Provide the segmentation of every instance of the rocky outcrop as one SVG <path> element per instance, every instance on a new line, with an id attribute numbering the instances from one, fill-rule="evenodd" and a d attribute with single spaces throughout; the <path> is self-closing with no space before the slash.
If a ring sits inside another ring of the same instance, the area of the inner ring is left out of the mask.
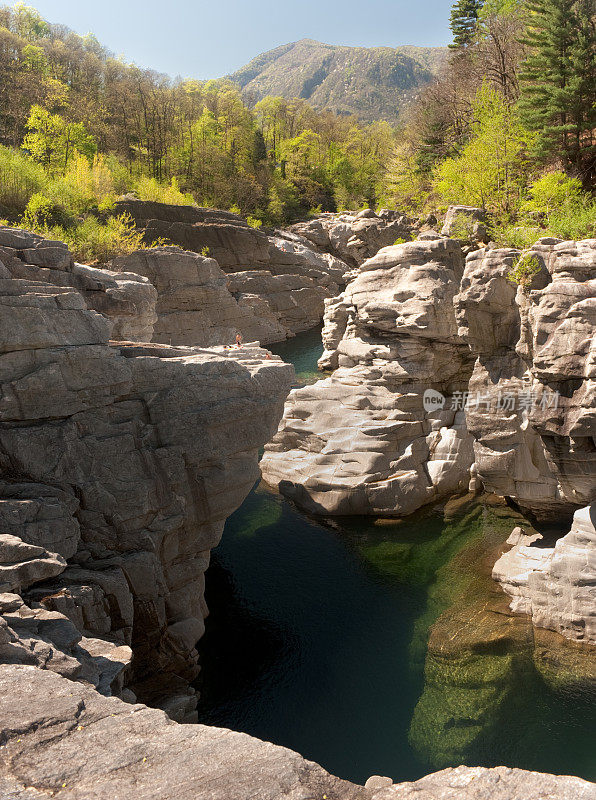
<path id="1" fill-rule="evenodd" d="M 472 442 L 466 430 L 463 406 L 457 411 L 444 405 L 425 407 L 424 392 L 430 390 L 451 396 L 466 389 L 472 366 L 467 345 L 458 334 L 453 303 L 463 269 L 463 257 L 458 242 L 441 238 L 385 248 L 363 265 L 340 299 L 328 303 L 324 339 L 327 350 L 321 363 L 337 370 L 331 377 L 290 393 L 280 430 L 266 449 L 262 465 L 264 478 L 309 511 L 317 513 L 342 514 L 406 515 L 428 502 L 468 486 L 473 459 Z"/>
<path id="2" fill-rule="evenodd" d="M 460 292 L 454 301 L 461 334 L 477 357 L 469 389 L 471 397 L 480 399 L 467 408 L 467 425 L 474 438 L 475 459 L 478 475 L 488 490 L 512 498 L 525 510 L 541 520 L 558 520 L 596 498 L 596 448 L 592 437 L 596 424 L 596 390 L 594 380 L 594 358 L 596 318 L 596 240 L 561 242 L 545 239 L 527 254 L 536 268 L 528 287 L 515 286 L 507 277 L 520 253 L 513 250 L 479 250 L 468 257 Z"/>
<path id="3" fill-rule="evenodd" d="M 262 342 L 280 341 L 296 333 L 319 324 L 323 315 L 325 299 L 336 295 L 343 286 L 348 268 L 344 262 L 327 252 L 320 253 L 304 238 L 284 231 L 268 231 L 252 228 L 240 217 L 230 212 L 133 200 L 118 202 L 117 212 L 130 214 L 148 244 L 160 239 L 204 256 L 203 262 L 196 261 L 191 271 L 186 256 L 186 305 L 174 311 L 196 310 L 202 303 L 200 284 L 221 280 L 213 275 L 198 278 L 196 272 L 214 271 L 213 265 L 207 268 L 204 262 L 214 260 L 233 282 L 232 292 L 241 310 L 233 310 L 228 298 L 224 321 L 236 315 L 239 319 L 237 327 L 247 340 L 257 339 Z M 157 262 L 151 267 L 133 257 L 131 263 L 145 275 L 151 272 L 154 282 L 166 284 L 163 290 L 171 294 L 167 276 L 158 278 L 163 266 Z M 121 264 L 131 264 L 130 260 L 124 260 Z M 197 287 L 193 294 L 192 285 Z"/>
<path id="4" fill-rule="evenodd" d="M 461 239 L 463 241 L 471 241 L 488 242 L 488 237 L 486 223 L 486 213 L 484 209 L 476 207 L 466 206 L 450 206 L 446 214 L 441 232 L 442 235 Z"/>
<path id="5" fill-rule="evenodd" d="M 339 214 L 323 214 L 309 222 L 299 223 L 291 227 L 291 231 L 305 238 L 315 246 L 338 257 L 353 267 L 360 266 L 363 262 L 372 257 L 382 248 L 395 244 L 397 240 L 410 240 L 412 236 L 412 225 L 406 216 L 398 212 L 382 209 L 378 214 L 369 208 L 359 212 L 346 212 Z"/>
<path id="6" fill-rule="evenodd" d="M 535 626 L 555 631 L 570 639 L 596 643 L 596 504 L 576 511 L 570 532 L 556 541 L 554 547 L 545 547 L 539 538 L 508 540 L 514 546 L 499 559 L 493 568 L 493 577 L 511 598 L 511 611 L 530 615 Z"/>
<path id="7" fill-rule="evenodd" d="M 154 286 L 145 278 L 133 273 L 101 269 L 75 263 L 67 246 L 62 242 L 46 240 L 36 234 L 19 229 L 0 227 L 0 259 L 5 271 L 0 270 L 0 277 L 21 279 L 76 289 L 84 298 L 88 308 L 94 309 L 112 321 L 111 337 L 116 340 L 150 341 L 157 318 L 155 309 L 157 296 Z"/>
<path id="8" fill-rule="evenodd" d="M 0 584 L 5 592 L 21 591 L 34 616 L 41 611 L 69 618 L 80 635 L 133 647 L 136 656 L 130 679 L 149 695 L 151 676 L 160 670 L 168 688 L 197 673 L 195 644 L 202 633 L 206 611 L 203 590 L 210 549 L 218 542 L 226 517 L 239 506 L 259 475 L 258 450 L 275 431 L 293 375 L 292 368 L 253 345 L 234 351 L 140 344 L 107 344 L 113 326 L 106 317 L 88 309 L 82 294 L 71 287 L 20 279 L 0 279 L 0 508 L 2 572 Z M 177 675 L 165 681 L 162 674 Z"/>
<path id="9" fill-rule="evenodd" d="M 524 286 L 516 286 L 511 277 L 520 254 L 512 249 L 479 249 L 468 255 L 464 270 L 459 242 L 428 233 L 417 241 L 383 249 L 365 264 L 341 297 L 327 301 L 322 368 L 336 370 L 332 377 L 291 394 L 279 432 L 267 449 L 263 464 L 266 479 L 311 511 L 329 513 L 404 514 L 464 484 L 471 465 L 475 485 L 509 498 L 537 519 L 556 521 L 596 498 L 594 345 L 596 280 L 596 239 L 575 243 L 543 239 L 527 255 L 528 272 L 518 276 Z"/>
<path id="10" fill-rule="evenodd" d="M 234 343 L 238 333 L 248 342 L 257 341 L 263 344 L 283 340 L 295 333 L 270 301 L 260 297 L 261 305 L 252 305 L 231 284 L 230 278 L 237 277 L 224 274 L 214 259 L 173 247 L 161 247 L 141 250 L 115 260 L 111 267 L 137 273 L 146 277 L 157 289 L 156 322 L 150 341 L 174 345 L 191 345 L 210 346 Z M 285 293 L 290 298 L 291 292 L 288 286 Z M 319 321 L 317 312 L 313 326 Z M 322 300 L 317 295 L 318 305 Z"/>
<path id="11" fill-rule="evenodd" d="M 344 800 L 404 800 L 413 796 L 422 800 L 478 800 L 489 796 L 495 800 L 538 800 L 547 796 L 553 800 L 595 800 L 596 786 L 577 778 L 547 775 L 500 767 L 493 769 L 463 767 L 448 769 L 414 782 L 377 789 L 359 787 L 334 777 L 292 751 L 234 732 L 200 725 L 182 726 L 170 721 L 162 712 L 139 705 L 129 706 L 115 698 L 101 697 L 95 690 L 26 665 L 0 667 L 0 790 L 3 796 L 29 800 L 54 797 L 64 800 L 109 799 L 120 797 L 188 800 L 294 800 L 310 797 Z"/>

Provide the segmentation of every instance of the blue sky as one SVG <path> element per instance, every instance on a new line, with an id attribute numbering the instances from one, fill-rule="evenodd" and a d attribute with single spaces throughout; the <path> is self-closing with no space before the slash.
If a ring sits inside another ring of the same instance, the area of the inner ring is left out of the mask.
<path id="1" fill-rule="evenodd" d="M 172 75 L 202 79 L 221 76 L 237 69 L 259 53 L 284 43 L 310 37 L 327 43 L 367 46 L 410 44 L 421 45 L 445 45 L 450 40 L 448 22 L 451 0 L 303 0 L 299 2 L 279 0 L 91 0 L 26 0 L 48 20 L 65 24 L 80 34 L 92 31 L 102 43 L 117 54 L 123 54 L 127 60 Z"/>

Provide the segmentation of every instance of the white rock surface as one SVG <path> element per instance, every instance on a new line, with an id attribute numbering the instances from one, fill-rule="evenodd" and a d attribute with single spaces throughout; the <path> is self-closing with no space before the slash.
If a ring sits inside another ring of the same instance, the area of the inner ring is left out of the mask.
<path id="1" fill-rule="evenodd" d="M 327 350 L 321 363 L 337 368 L 331 377 L 290 393 L 279 432 L 267 447 L 262 463 L 264 479 L 312 513 L 404 515 L 433 500 L 467 486 L 473 457 L 471 437 L 467 434 L 463 410 L 424 410 L 423 392 L 430 388 L 448 393 L 465 388 L 471 368 L 467 345 L 458 336 L 453 304 L 464 262 L 459 245 L 446 238 L 385 248 L 364 264 L 341 298 L 327 303 L 324 339 Z"/>
<path id="2" fill-rule="evenodd" d="M 558 540 L 554 547 L 544 547 L 538 542 L 516 544 L 498 560 L 493 569 L 493 576 L 512 599 L 511 606 L 512 611 L 530 615 L 534 625 L 556 631 L 567 638 L 596 643 L 596 504 L 576 511 L 570 532 Z"/>

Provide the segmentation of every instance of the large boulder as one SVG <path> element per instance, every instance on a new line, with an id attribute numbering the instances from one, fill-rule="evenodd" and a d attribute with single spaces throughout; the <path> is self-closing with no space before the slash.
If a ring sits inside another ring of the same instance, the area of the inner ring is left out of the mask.
<path id="1" fill-rule="evenodd" d="M 266 448 L 262 464 L 264 479 L 313 513 L 397 516 L 408 514 L 424 504 L 468 486 L 473 458 L 472 441 L 467 432 L 463 407 L 453 408 L 452 396 L 466 388 L 472 366 L 466 342 L 459 337 L 453 303 L 463 269 L 463 258 L 459 244 L 446 238 L 430 241 L 419 241 L 385 248 L 363 265 L 340 299 L 328 303 L 324 339 L 327 350 L 321 363 L 326 367 L 337 368 L 331 377 L 290 393 L 279 431 Z M 424 400 L 426 392 L 443 393 L 442 404 L 433 407 Z"/>
<path id="2" fill-rule="evenodd" d="M 293 225 L 290 230 L 312 243 L 316 247 L 341 259 L 354 268 L 375 255 L 380 249 L 396 244 L 396 240 L 411 240 L 413 227 L 406 216 L 395 211 L 382 210 L 377 214 L 369 208 L 359 212 L 345 212 L 338 214 L 325 213 L 310 221 Z"/>

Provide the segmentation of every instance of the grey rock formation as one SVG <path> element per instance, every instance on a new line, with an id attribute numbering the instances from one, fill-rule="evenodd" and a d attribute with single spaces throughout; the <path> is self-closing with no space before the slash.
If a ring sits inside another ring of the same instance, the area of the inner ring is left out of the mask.
<path id="1" fill-rule="evenodd" d="M 57 575 L 63 571 L 67 561 L 57 554 L 48 552 L 42 547 L 24 542 L 20 538 L 7 534 L 0 534 L 0 591 L 18 593 L 34 584 Z"/>
<path id="2" fill-rule="evenodd" d="M 294 370 L 253 345 L 237 350 L 168 347 L 160 344 L 108 346 L 111 324 L 107 318 L 87 308 L 82 295 L 72 288 L 23 279 L 2 279 L 0 285 L 0 521 L 7 523 L 2 540 L 2 578 L 9 591 L 31 585 L 27 599 L 37 608 L 69 617 L 83 635 L 135 647 L 134 681 L 149 680 L 156 671 L 170 671 L 182 679 L 197 674 L 195 642 L 201 637 L 206 610 L 203 591 L 210 550 L 218 542 L 226 517 L 239 506 L 259 475 L 258 452 L 277 427 Z"/>
<path id="3" fill-rule="evenodd" d="M 534 625 L 556 631 L 567 638 L 596 643 L 596 504 L 576 511 L 570 532 L 558 540 L 553 547 L 541 546 L 540 540 L 518 542 L 496 562 L 493 571 L 493 576 L 512 599 L 511 606 L 512 611 L 530 615 Z"/>
<path id="4" fill-rule="evenodd" d="M 540 241 L 531 251 L 537 266 L 529 287 L 516 287 L 510 276 L 519 254 L 518 250 L 480 249 L 469 254 L 463 271 L 461 248 L 457 241 L 425 236 L 418 241 L 384 249 L 363 265 L 342 296 L 326 301 L 325 350 L 320 367 L 337 370 L 331 378 L 291 393 L 279 432 L 267 448 L 263 465 L 265 478 L 312 512 L 404 514 L 462 485 L 473 460 L 473 484 L 512 499 L 537 518 L 556 521 L 596 498 L 594 345 L 596 280 L 596 240 L 576 242 Z M 441 411 L 424 413 L 422 393 L 426 390 L 438 391 L 446 398 Z"/>
<path id="5" fill-rule="evenodd" d="M 522 800 L 543 800 L 547 798 L 555 800 L 594 800 L 596 796 L 596 785 L 573 777 L 551 775 L 504 767 L 488 768 L 461 766 L 440 771 L 413 783 L 400 784 L 374 794 L 374 800 Z"/>
<path id="6" fill-rule="evenodd" d="M 176 269 L 180 282 L 174 288 L 167 277 L 158 275 L 167 264 L 158 260 L 152 264 L 135 257 L 117 262 L 139 270 L 144 275 L 149 275 L 165 297 L 161 302 L 167 314 L 178 314 L 178 329 L 195 325 L 190 315 L 188 325 L 183 322 L 182 313 L 193 312 L 197 315 L 203 310 L 202 303 L 207 302 L 206 316 L 213 297 L 222 292 L 212 285 L 221 281 L 215 274 L 213 264 L 208 268 L 204 262 L 214 260 L 233 282 L 234 299 L 226 298 L 222 326 L 238 318 L 236 327 L 246 340 L 258 340 L 264 343 L 279 341 L 320 323 L 323 315 L 325 298 L 334 296 L 345 283 L 346 264 L 331 254 L 318 252 L 306 238 L 282 231 L 268 231 L 252 228 L 240 217 L 229 212 L 185 206 L 178 206 L 135 200 L 123 200 L 118 203 L 117 210 L 131 215 L 149 245 L 159 238 L 203 256 L 203 262 L 196 261 L 192 270 L 187 256 L 184 270 L 181 255 Z M 254 273 L 258 271 L 263 273 L 257 282 Z M 182 298 L 186 301 L 181 307 L 175 306 Z M 240 309 L 234 307 L 233 299 L 237 300 Z M 199 318 L 198 323 L 202 329 L 205 325 Z M 159 249 L 163 256 L 167 249 Z M 185 338 L 181 343 L 191 343 Z"/>
<path id="7" fill-rule="evenodd" d="M 441 235 L 455 237 L 465 241 L 488 242 L 486 223 L 486 213 L 484 209 L 476 207 L 456 205 L 449 207 L 441 231 Z"/>
<path id="8" fill-rule="evenodd" d="M 363 265 L 340 299 L 328 301 L 324 334 L 326 351 L 321 364 L 337 369 L 331 377 L 290 393 L 280 430 L 266 449 L 262 465 L 264 479 L 308 510 L 316 513 L 345 514 L 405 515 L 428 502 L 468 486 L 473 459 L 472 441 L 466 430 L 464 412 L 443 407 L 425 409 L 424 391 L 442 392 L 449 396 L 466 388 L 472 366 L 466 342 L 458 336 L 453 304 L 464 265 L 459 244 L 447 238 L 387 247 Z"/>
<path id="9" fill-rule="evenodd" d="M 0 667 L 0 791 L 4 797 L 32 800 L 55 797 L 65 800 L 112 800 L 117 797 L 189 800 L 303 800 L 326 797 L 335 800 L 404 800 L 411 797 L 423 800 L 519 800 L 543 800 L 595 800 L 596 786 L 576 778 L 547 775 L 500 767 L 493 769 L 461 767 L 445 770 L 415 782 L 377 789 L 360 787 L 329 775 L 319 766 L 286 749 L 239 733 L 199 725 L 181 726 L 168 719 L 163 712 L 140 705 L 131 706 L 46 671 L 21 665 Z"/>
<path id="10" fill-rule="evenodd" d="M 507 277 L 519 253 L 513 250 L 479 250 L 469 255 L 455 307 L 461 334 L 477 358 L 469 389 L 472 397 L 481 398 L 481 403 L 467 408 L 467 426 L 473 436 L 477 474 L 489 491 L 514 498 L 521 507 L 541 519 L 555 521 L 596 498 L 596 454 L 592 437 L 596 426 L 596 391 L 594 381 L 594 345 L 596 281 L 596 239 L 579 242 L 538 243 L 530 252 L 540 267 L 528 289 L 514 286 Z"/>
<path id="11" fill-rule="evenodd" d="M 410 240 L 412 236 L 412 225 L 406 216 L 394 211 L 380 210 L 378 215 L 369 208 L 359 212 L 346 212 L 339 214 L 323 214 L 311 221 L 294 225 L 289 229 L 304 238 L 319 248 L 338 257 L 353 267 L 360 266 L 363 262 L 372 257 L 381 249 L 395 244 L 397 239 Z"/>
<path id="12" fill-rule="evenodd" d="M 149 279 L 157 291 L 156 322 L 152 336 L 147 340 L 174 345 L 190 345 L 209 346 L 235 343 L 237 333 L 247 342 L 256 341 L 263 343 L 283 340 L 294 333 L 281 320 L 281 315 L 274 313 L 265 300 L 265 308 L 256 310 L 238 300 L 232 293 L 230 281 L 214 259 L 173 247 L 162 247 L 141 250 L 115 260 L 111 267 L 137 273 Z"/>
<path id="13" fill-rule="evenodd" d="M 56 286 L 74 288 L 84 297 L 87 307 L 94 309 L 110 319 L 112 323 L 111 336 L 114 340 L 150 341 L 157 318 L 155 310 L 157 295 L 155 288 L 147 279 L 136 274 L 116 272 L 75 263 L 65 243 L 45 240 L 41 237 L 24 230 L 0 227 L 0 262 L 7 271 L 4 275 L 0 272 L 0 277 L 40 282 Z"/>

